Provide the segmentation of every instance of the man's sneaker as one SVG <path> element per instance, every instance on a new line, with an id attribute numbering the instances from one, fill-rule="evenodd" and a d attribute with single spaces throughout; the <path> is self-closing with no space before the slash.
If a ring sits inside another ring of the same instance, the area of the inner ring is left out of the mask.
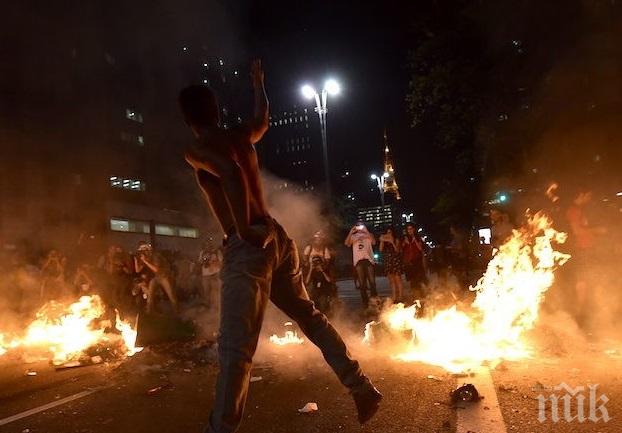
<path id="1" fill-rule="evenodd" d="M 362 384 L 353 388 L 351 392 L 357 409 L 359 422 L 363 424 L 371 419 L 376 413 L 379 407 L 379 404 L 382 398 L 382 394 L 374 387 L 367 377 Z"/>

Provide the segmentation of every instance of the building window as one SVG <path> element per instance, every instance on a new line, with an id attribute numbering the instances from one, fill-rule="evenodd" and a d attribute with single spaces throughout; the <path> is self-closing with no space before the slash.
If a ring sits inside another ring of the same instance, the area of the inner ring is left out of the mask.
<path id="1" fill-rule="evenodd" d="M 110 230 L 118 232 L 135 233 L 150 234 L 150 223 L 147 221 L 134 220 L 118 217 L 114 217 L 110 219 Z M 187 227 L 165 224 L 155 224 L 155 232 L 157 235 L 170 236 L 174 236 L 197 239 L 199 237 L 199 233 L 198 229 L 191 227 Z"/>
<path id="2" fill-rule="evenodd" d="M 127 108 L 126 111 L 126 117 L 127 119 L 141 123 L 143 123 L 143 118 L 142 114 L 132 109 Z"/>
<path id="3" fill-rule="evenodd" d="M 190 227 L 185 227 L 173 225 L 165 224 L 155 224 L 155 231 L 156 235 L 169 236 L 175 236 L 187 238 L 195 238 L 195 239 L 199 237 L 199 233 L 198 229 Z"/>
<path id="4" fill-rule="evenodd" d="M 145 191 L 147 185 L 143 181 L 131 179 L 123 178 L 115 176 L 111 176 L 109 179 L 111 187 L 136 191 Z"/>
<path id="5" fill-rule="evenodd" d="M 149 222 L 143 221 L 133 220 L 121 218 L 110 218 L 110 228 L 112 231 L 123 232 L 137 233 L 141 233 L 150 234 L 150 226 Z"/>

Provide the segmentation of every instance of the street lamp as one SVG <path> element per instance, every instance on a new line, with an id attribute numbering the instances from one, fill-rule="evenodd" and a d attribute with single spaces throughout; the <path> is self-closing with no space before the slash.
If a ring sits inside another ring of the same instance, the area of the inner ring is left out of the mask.
<path id="1" fill-rule="evenodd" d="M 375 180 L 377 182 L 377 186 L 379 190 L 381 199 L 381 205 L 384 206 L 384 189 L 385 179 L 389 177 L 389 173 L 385 172 L 384 172 L 382 176 L 377 176 L 376 174 L 372 174 L 371 176 L 371 180 Z"/>
<path id="2" fill-rule="evenodd" d="M 323 148 L 323 157 L 324 173 L 326 184 L 326 189 L 329 201 L 332 195 L 328 161 L 327 138 L 326 126 L 327 100 L 328 95 L 335 96 L 339 94 L 341 90 L 339 83 L 334 79 L 329 79 L 325 81 L 324 86 L 320 94 L 316 91 L 314 87 L 308 84 L 303 85 L 301 89 L 302 94 L 307 100 L 315 99 L 316 105 L 315 111 L 318 113 L 320 123 Z"/>

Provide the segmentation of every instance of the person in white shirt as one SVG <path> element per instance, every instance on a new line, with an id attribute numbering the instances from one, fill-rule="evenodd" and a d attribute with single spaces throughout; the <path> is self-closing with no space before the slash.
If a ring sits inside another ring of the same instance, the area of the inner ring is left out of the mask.
<path id="1" fill-rule="evenodd" d="M 353 264 L 355 271 L 355 283 L 357 287 L 361 292 L 361 297 L 364 305 L 367 309 L 369 302 L 369 297 L 377 297 L 375 277 L 375 262 L 373 248 L 376 242 L 375 237 L 368 230 L 363 222 L 359 221 L 351 229 L 345 241 L 345 245 L 352 248 L 353 258 Z"/>

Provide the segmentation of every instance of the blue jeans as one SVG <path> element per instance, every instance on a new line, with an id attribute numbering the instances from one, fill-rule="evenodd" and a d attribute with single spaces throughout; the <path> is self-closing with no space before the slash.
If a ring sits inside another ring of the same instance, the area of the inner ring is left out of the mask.
<path id="1" fill-rule="evenodd" d="M 352 359 L 342 339 L 323 314 L 316 309 L 305 289 L 296 246 L 281 226 L 272 219 L 263 225 L 253 227 L 259 230 L 265 229 L 272 239 L 265 248 L 252 245 L 236 235 L 229 238 L 225 244 L 223 268 L 221 272 L 222 280 L 220 334 L 218 341 L 219 371 L 216 386 L 216 394 L 207 433 L 228 433 L 236 431 L 241 421 L 248 392 L 252 359 L 256 349 L 267 303 L 271 301 L 297 323 L 308 339 L 320 348 L 325 359 L 345 386 L 351 388 L 361 384 L 365 379 L 357 361 Z"/>

